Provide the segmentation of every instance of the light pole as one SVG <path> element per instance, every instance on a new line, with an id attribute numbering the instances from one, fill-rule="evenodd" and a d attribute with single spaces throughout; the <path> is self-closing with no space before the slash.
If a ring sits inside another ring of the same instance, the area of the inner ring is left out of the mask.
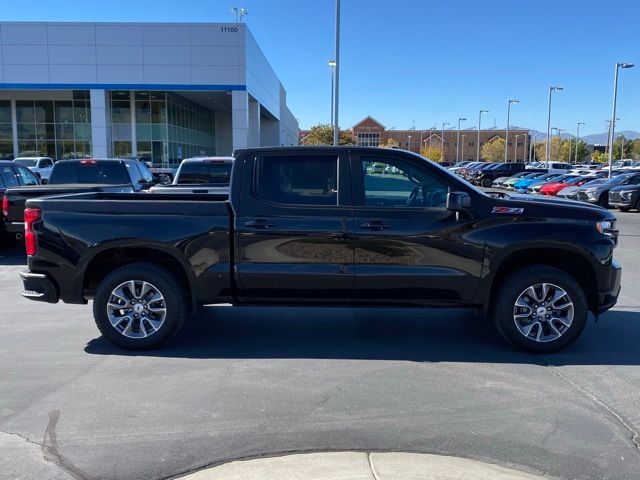
<path id="1" fill-rule="evenodd" d="M 439 161 L 443 162 L 444 160 L 444 127 L 450 125 L 448 122 L 444 122 L 442 123 L 442 127 L 441 150 L 441 160 Z"/>
<path id="2" fill-rule="evenodd" d="M 461 154 L 461 158 L 464 159 L 464 150 L 465 134 L 463 134 L 462 137 Z"/>
<path id="3" fill-rule="evenodd" d="M 331 122 L 330 124 L 332 128 L 334 125 L 334 93 L 335 73 L 336 61 L 334 60 L 328 60 L 327 63 L 329 65 L 331 72 Z"/>
<path id="4" fill-rule="evenodd" d="M 577 124 L 576 139 L 575 152 L 574 163 L 578 164 L 577 163 L 578 153 L 578 148 L 580 137 L 579 135 L 580 131 L 580 126 L 584 126 L 586 124 L 583 122 L 578 122 Z"/>
<path id="5" fill-rule="evenodd" d="M 340 56 L 340 0 L 336 0 L 335 32 L 335 62 L 334 73 L 335 81 L 334 114 L 334 129 L 333 142 L 334 146 L 339 145 L 339 82 Z"/>
<path id="6" fill-rule="evenodd" d="M 550 161 L 551 149 L 551 107 L 552 93 L 555 91 L 562 91 L 563 87 L 551 86 L 549 87 L 548 108 L 548 117 L 547 132 L 546 155 L 546 161 Z"/>
<path id="7" fill-rule="evenodd" d="M 507 122 L 505 133 L 505 157 L 504 159 L 505 163 L 508 162 L 508 139 L 509 131 L 510 117 L 510 113 L 511 105 L 517 103 L 519 103 L 519 100 L 511 99 L 509 100 L 508 101 Z"/>
<path id="8" fill-rule="evenodd" d="M 487 113 L 490 111 L 483 109 L 482 108 L 479 112 L 478 122 L 477 143 L 476 161 L 480 161 L 480 141 L 481 121 L 482 115 L 483 113 Z"/>
<path id="9" fill-rule="evenodd" d="M 231 11 L 235 13 L 236 21 L 236 23 L 241 23 L 244 16 L 248 14 L 248 12 L 246 9 L 237 7 L 233 7 L 232 9 L 231 7 Z"/>
<path id="10" fill-rule="evenodd" d="M 460 162 L 459 157 L 460 137 L 460 125 L 461 121 L 465 121 L 468 119 L 460 117 L 458 119 L 458 124 L 456 142 L 456 163 Z"/>
<path id="11" fill-rule="evenodd" d="M 635 65 L 631 63 L 619 63 L 619 62 L 615 64 L 614 79 L 614 84 L 613 101 L 611 121 L 609 136 L 610 142 L 610 146 L 608 158 L 609 172 L 609 179 L 611 176 L 612 171 L 613 149 L 613 142 L 615 129 L 617 96 L 618 78 L 618 73 L 620 68 L 626 69 L 631 68 Z"/>
<path id="12" fill-rule="evenodd" d="M 520 136 L 520 135 L 517 134 L 515 137 L 514 150 L 514 162 L 517 162 L 517 146 L 518 140 Z"/>

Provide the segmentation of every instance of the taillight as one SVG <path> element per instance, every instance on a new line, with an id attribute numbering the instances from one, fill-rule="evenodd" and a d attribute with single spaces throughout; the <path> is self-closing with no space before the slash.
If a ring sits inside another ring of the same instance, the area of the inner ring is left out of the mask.
<path id="1" fill-rule="evenodd" d="M 7 219 L 9 216 L 9 204 L 8 197 L 5 195 L 3 195 L 2 202 L 2 210 L 3 214 Z"/>
<path id="2" fill-rule="evenodd" d="M 96 165 L 97 163 L 97 161 L 92 159 L 87 159 L 79 161 L 80 165 Z"/>
<path id="3" fill-rule="evenodd" d="M 41 211 L 39 208 L 31 207 L 27 207 L 24 211 L 25 234 L 24 236 L 27 255 L 31 256 L 37 254 L 37 236 L 33 229 L 33 223 L 41 219 Z"/>

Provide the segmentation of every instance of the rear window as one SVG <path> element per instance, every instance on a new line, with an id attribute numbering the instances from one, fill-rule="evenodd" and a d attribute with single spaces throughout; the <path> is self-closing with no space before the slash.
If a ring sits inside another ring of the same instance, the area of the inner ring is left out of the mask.
<path id="1" fill-rule="evenodd" d="M 62 161 L 55 164 L 50 179 L 49 183 L 54 184 L 128 184 L 130 181 L 125 170 L 120 162 L 114 162 L 92 161 L 82 160 L 84 161 Z"/>
<path id="2" fill-rule="evenodd" d="M 17 159 L 13 161 L 18 164 L 22 165 L 26 167 L 36 167 L 37 163 L 37 161 L 33 159 Z"/>
<path id="3" fill-rule="evenodd" d="M 177 184 L 204 184 L 229 185 L 230 181 L 232 162 L 226 162 L 216 163 L 212 162 L 185 162 L 181 167 L 177 180 Z"/>
<path id="4" fill-rule="evenodd" d="M 337 205 L 337 158 L 333 156 L 286 157 L 263 157 L 259 163 L 256 179 L 256 188 L 258 197 L 271 202 L 290 205 L 316 205 L 333 206 Z"/>

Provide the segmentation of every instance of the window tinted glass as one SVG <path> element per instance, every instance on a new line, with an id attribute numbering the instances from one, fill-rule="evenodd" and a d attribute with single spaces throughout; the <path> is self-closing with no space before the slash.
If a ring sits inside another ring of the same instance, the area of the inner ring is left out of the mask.
<path id="1" fill-rule="evenodd" d="M 7 188 L 15 186 L 19 186 L 19 183 L 15 173 L 11 166 L 2 166 L 0 169 L 0 175 L 4 183 Z"/>
<path id="2" fill-rule="evenodd" d="M 337 158 L 320 156 L 314 157 L 264 157 L 260 162 L 256 185 L 258 196 L 265 200 L 281 204 L 308 205 L 337 205 Z"/>
<path id="3" fill-rule="evenodd" d="M 62 184 L 74 183 L 89 184 L 128 184 L 130 181 L 122 165 L 118 162 L 84 161 L 62 161 L 55 164 L 50 179 L 49 183 Z"/>
<path id="4" fill-rule="evenodd" d="M 137 162 L 126 162 L 125 165 L 129 174 L 130 175 L 132 184 L 137 185 L 143 183 L 143 180 L 140 172 L 135 163 Z"/>
<path id="5" fill-rule="evenodd" d="M 139 170 L 142 178 L 146 183 L 150 183 L 154 181 L 154 177 L 153 175 L 143 163 L 139 162 L 135 162 L 135 163 Z"/>
<path id="6" fill-rule="evenodd" d="M 36 167 L 37 163 L 37 161 L 33 159 L 18 159 L 14 160 L 16 163 L 27 167 Z"/>
<path id="7" fill-rule="evenodd" d="M 42 160 L 41 161 L 41 167 L 51 167 L 53 164 L 52 160 L 48 159 L 44 159 Z"/>
<path id="8" fill-rule="evenodd" d="M 26 186 L 33 185 L 37 185 L 39 184 L 38 180 L 34 174 L 30 172 L 27 168 L 21 167 L 16 167 L 17 175 L 21 185 Z"/>
<path id="9" fill-rule="evenodd" d="M 178 184 L 205 184 L 228 185 L 230 182 L 231 168 L 232 164 L 227 162 L 223 163 L 185 162 L 182 166 L 177 181 Z"/>
<path id="10" fill-rule="evenodd" d="M 389 207 L 412 207 L 445 208 L 448 186 L 425 170 L 403 160 L 389 159 L 380 160 L 363 158 L 362 163 L 362 168 L 364 179 L 364 200 L 366 206 Z"/>

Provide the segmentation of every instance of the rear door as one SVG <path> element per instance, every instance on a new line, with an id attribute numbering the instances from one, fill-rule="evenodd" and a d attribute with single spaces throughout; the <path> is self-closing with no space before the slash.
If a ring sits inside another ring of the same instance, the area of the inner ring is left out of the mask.
<path id="1" fill-rule="evenodd" d="M 266 154 L 247 161 L 242 170 L 242 194 L 236 213 L 236 278 L 240 300 L 251 302 L 275 302 L 282 301 L 307 303 L 315 301 L 345 303 L 350 299 L 353 286 L 353 250 L 350 238 L 353 232 L 348 165 L 347 158 L 334 153 L 311 154 L 307 152 L 297 153 L 288 152 L 283 154 Z"/>
<path id="2" fill-rule="evenodd" d="M 484 253 L 484 234 L 474 234 L 473 210 L 459 216 L 445 208 L 448 190 L 457 186 L 448 175 L 418 158 L 394 157 L 388 154 L 383 157 L 368 155 L 352 158 L 355 242 L 354 263 L 355 282 L 354 299 L 366 303 L 432 305 L 464 303 L 472 299 L 479 283 Z M 375 163 L 390 164 L 398 170 L 393 175 L 379 175 L 372 167 Z"/>

